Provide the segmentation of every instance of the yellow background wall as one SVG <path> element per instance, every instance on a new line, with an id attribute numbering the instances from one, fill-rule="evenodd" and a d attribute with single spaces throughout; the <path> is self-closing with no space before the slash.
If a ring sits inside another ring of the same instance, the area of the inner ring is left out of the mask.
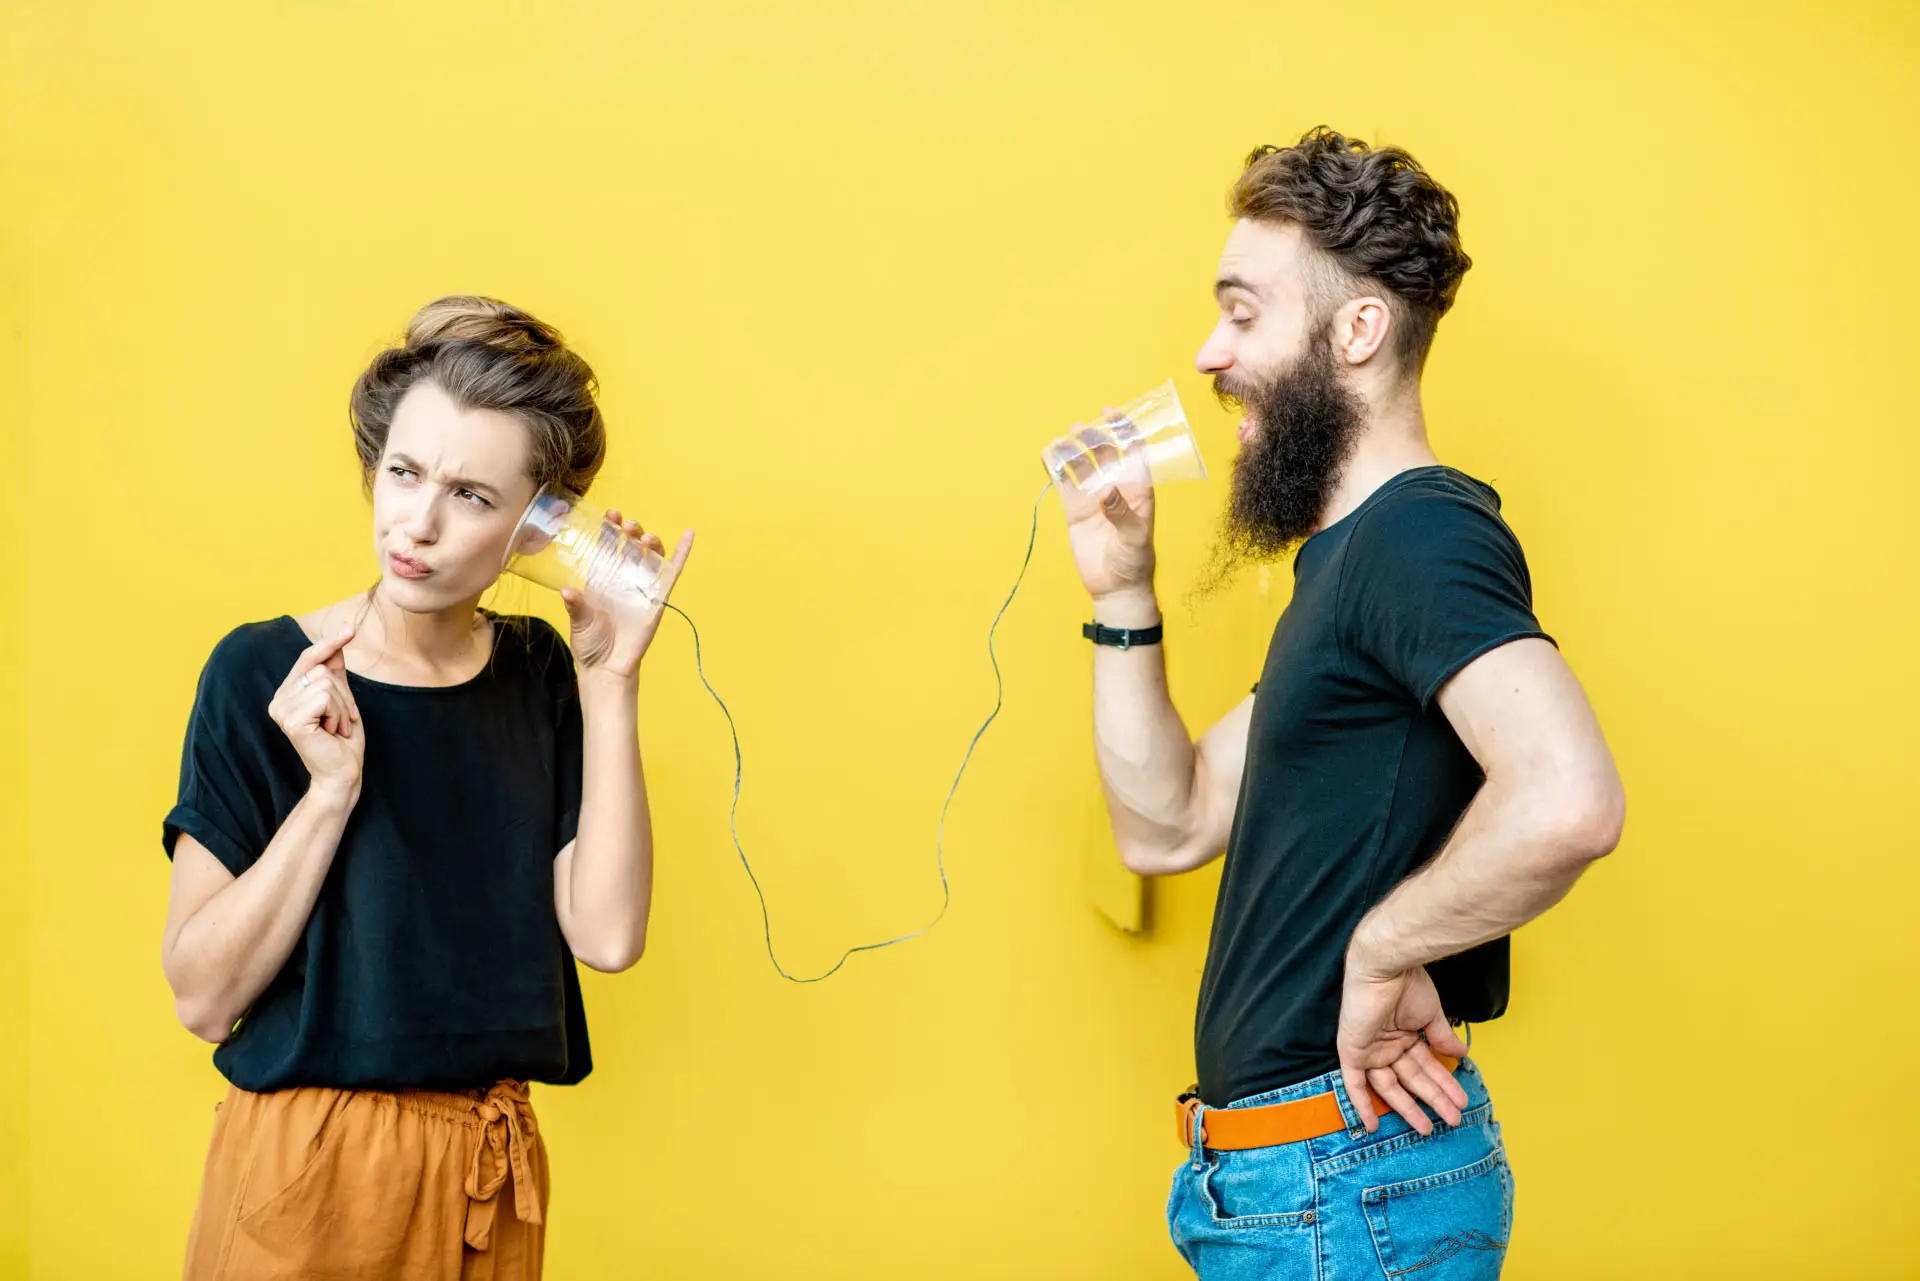
<path id="1" fill-rule="evenodd" d="M 598 496 L 701 539 L 680 598 L 706 629 L 710 670 L 743 723 L 748 775 L 742 822 L 794 969 L 921 922 L 937 903 L 932 820 L 968 732 L 992 701 L 982 632 L 1019 559 L 1040 442 L 1075 417 L 1176 373 L 1217 478 L 1165 496 L 1162 545 L 1175 697 L 1198 725 L 1246 690 L 1285 594 L 1285 568 L 1194 610 L 1182 606 L 1223 496 L 1233 439 L 1188 362 L 1207 329 L 1224 191 L 1247 148 L 1322 123 L 1407 145 L 1461 196 L 1474 268 L 1430 370 L 1430 410 L 1443 456 L 1500 484 L 1533 561 L 1542 613 L 1593 690 L 1630 784 L 1629 843 L 1518 945 L 1513 1015 L 1477 1036 L 1519 1171 L 1514 1278 L 1916 1276 L 1915 851 L 1916 428 L 1908 368 L 1916 345 L 1920 21 L 1912 4 L 1220 4 L 548 3 L 334 0 L 169 4 L 9 4 L 3 24 L 5 414 L 27 413 L 28 473 L 8 469 L 7 752 L 27 733 L 30 811 L 6 804 L 5 1045 L 0 1131 L 0 1271 L 44 1281 L 173 1275 L 220 1086 L 204 1048 L 175 1025 L 156 959 L 167 872 L 157 844 L 198 665 L 231 625 L 343 597 L 374 574 L 343 410 L 353 374 L 419 302 L 453 289 L 498 293 L 561 325 L 602 371 L 615 444 Z M 1217 871 L 1158 887 L 1149 936 L 1124 937 L 1091 912 L 1080 879 L 1092 771 L 1082 599 L 1050 506 L 1028 585 L 1002 630 L 1009 708 L 978 756 L 949 828 L 955 909 L 933 934 L 803 991 L 770 973 L 753 900 L 725 838 L 730 749 L 674 619 L 648 662 L 643 714 L 661 848 L 655 933 L 639 970 L 588 985 L 599 1069 L 586 1086 L 541 1096 L 557 1166 L 555 1278 L 1178 1277 L 1163 1231 L 1168 1095 L 1191 1079 L 1189 1026 Z M 553 608 L 530 587 L 501 603 Z"/>
<path id="2" fill-rule="evenodd" d="M 27 758 L 25 585 L 26 561 L 26 509 L 21 502 L 0 503 L 0 558 L 7 588 L 0 611 L 0 881 L 8 890 L 0 895 L 0 1033 L 0 1097 L 25 1102 L 27 1086 L 27 1013 L 26 774 Z M 9 478 L 24 475 L 27 419 L 27 268 L 24 242 L 15 236 L 10 222 L 0 222 L 0 467 Z M 27 1241 L 28 1115 L 25 1106 L 0 1107 L 0 1278 L 25 1275 Z M 0 206 L 18 198 L 10 141 L 17 127 L 0 96 Z"/>

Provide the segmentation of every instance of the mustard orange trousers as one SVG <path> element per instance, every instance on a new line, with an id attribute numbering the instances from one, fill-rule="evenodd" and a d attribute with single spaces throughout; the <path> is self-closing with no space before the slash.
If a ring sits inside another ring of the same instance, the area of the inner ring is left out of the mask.
<path id="1" fill-rule="evenodd" d="M 233 1088 L 218 1109 L 202 1192 L 190 1235 L 184 1274 L 188 1281 L 346 1281 L 535 1281 L 541 1273 L 549 1179 L 545 1152 L 524 1083 L 502 1082 L 489 1090 L 460 1093 L 348 1091 L 307 1087 L 259 1094 Z"/>

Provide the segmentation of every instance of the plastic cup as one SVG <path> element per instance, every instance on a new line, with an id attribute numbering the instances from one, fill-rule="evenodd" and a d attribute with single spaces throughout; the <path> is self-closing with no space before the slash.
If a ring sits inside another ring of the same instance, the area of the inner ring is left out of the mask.
<path id="1" fill-rule="evenodd" d="M 1082 426 L 1048 444 L 1042 452 L 1042 463 L 1065 499 L 1072 500 L 1117 484 L 1156 485 L 1207 477 L 1205 465 L 1171 378 L 1153 390 L 1115 409 L 1102 421 Z"/>
<path id="2" fill-rule="evenodd" d="M 573 587 L 603 608 L 650 607 L 660 604 L 659 586 L 668 563 L 657 551 L 625 535 L 621 528 L 609 522 L 604 511 L 561 486 L 549 484 L 534 497 L 513 533 L 503 570 L 556 590 Z"/>

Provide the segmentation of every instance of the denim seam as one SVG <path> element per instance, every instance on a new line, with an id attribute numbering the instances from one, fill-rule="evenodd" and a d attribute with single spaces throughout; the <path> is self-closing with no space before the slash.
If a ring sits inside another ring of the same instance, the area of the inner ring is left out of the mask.
<path id="1" fill-rule="evenodd" d="M 1486 1156 L 1466 1166 L 1410 1180 L 1364 1189 L 1362 1197 L 1363 1203 L 1369 1205 L 1381 1205 L 1393 1199 L 1463 1182 L 1497 1172 L 1503 1157 L 1502 1151 L 1496 1148 Z"/>
<path id="2" fill-rule="evenodd" d="M 1443 1121 L 1436 1120 L 1433 1134 L 1424 1136 L 1414 1131 L 1352 1151 L 1345 1152 L 1314 1163 L 1315 1171 L 1330 1174 L 1342 1172 L 1442 1135 L 1481 1126 L 1491 1117 L 1492 1104 L 1489 1102 L 1463 1113 L 1459 1126 L 1449 1126 Z"/>
<path id="3" fill-rule="evenodd" d="M 1327 1238 L 1325 1207 L 1322 1203 L 1319 1174 L 1311 1159 L 1311 1150 L 1308 1154 L 1308 1178 L 1312 1193 L 1311 1205 L 1314 1211 L 1314 1221 L 1311 1226 L 1313 1234 L 1313 1249 L 1315 1264 L 1315 1281 L 1323 1281 L 1332 1272 L 1332 1261 L 1327 1255 Z"/>
<path id="4" fill-rule="evenodd" d="M 1513 1224 L 1512 1211 L 1513 1189 L 1511 1166 L 1507 1159 L 1503 1144 L 1496 1146 L 1495 1155 L 1499 1157 L 1499 1171 L 1502 1185 L 1503 1199 L 1502 1213 L 1503 1237 L 1510 1245 L 1512 1236 Z"/>

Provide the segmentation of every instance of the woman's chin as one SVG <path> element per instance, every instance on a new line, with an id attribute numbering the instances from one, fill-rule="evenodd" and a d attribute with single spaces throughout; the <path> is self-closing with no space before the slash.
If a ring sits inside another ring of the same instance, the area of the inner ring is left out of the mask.
<path id="1" fill-rule="evenodd" d="M 406 577 L 390 571 L 383 574 L 379 589 L 382 596 L 388 603 L 406 612 L 416 614 L 435 614 L 466 605 L 479 594 L 461 591 L 436 577 L 420 579 Z"/>

